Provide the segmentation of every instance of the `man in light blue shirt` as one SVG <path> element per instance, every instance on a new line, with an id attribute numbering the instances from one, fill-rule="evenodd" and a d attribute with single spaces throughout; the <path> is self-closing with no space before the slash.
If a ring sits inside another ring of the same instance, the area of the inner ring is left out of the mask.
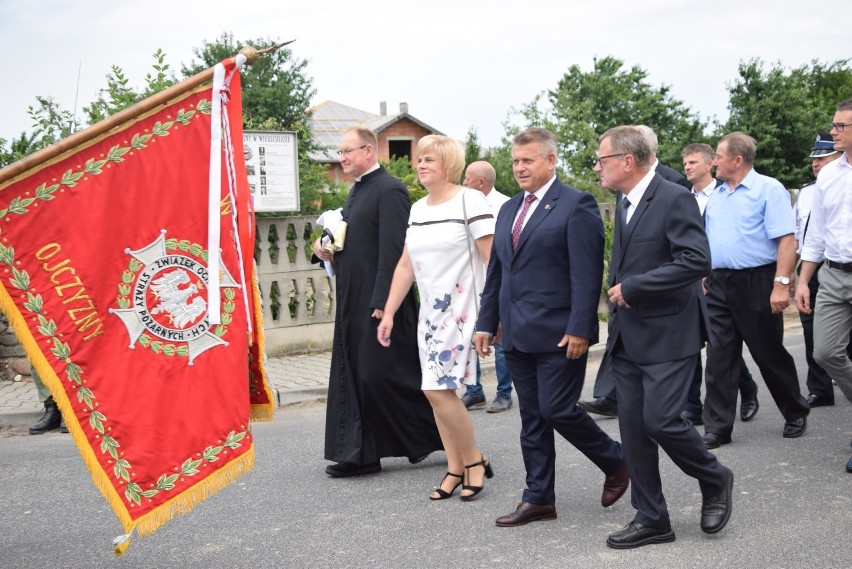
<path id="1" fill-rule="evenodd" d="M 725 182 L 710 196 L 705 212 L 705 221 L 710 245 L 713 271 L 707 281 L 707 302 L 711 325 L 705 381 L 707 391 L 703 416 L 705 427 L 704 443 L 711 449 L 730 442 L 735 417 L 739 368 L 743 341 L 747 345 L 785 421 L 783 436 L 789 438 L 799 437 L 806 431 L 809 406 L 801 393 L 794 360 L 783 345 L 783 311 L 790 303 L 790 277 L 794 270 L 796 250 L 795 222 L 789 194 L 779 181 L 756 172 L 753 167 L 756 150 L 754 138 L 736 131 L 721 138 L 718 145 L 714 162 L 717 177 Z"/>

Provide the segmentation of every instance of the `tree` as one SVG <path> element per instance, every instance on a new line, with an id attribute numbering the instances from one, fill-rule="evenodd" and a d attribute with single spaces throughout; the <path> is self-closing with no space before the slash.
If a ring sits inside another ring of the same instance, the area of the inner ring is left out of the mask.
<path id="1" fill-rule="evenodd" d="M 31 134 L 24 132 L 17 138 L 12 140 L 8 151 L 5 146 L 7 141 L 0 139 L 0 168 L 63 139 L 85 125 L 70 112 L 63 108 L 51 97 L 36 96 L 37 105 L 27 108 L 33 125 Z M 121 67 L 113 65 L 110 72 L 106 77 L 107 87 L 99 91 L 98 98 L 83 109 L 87 118 L 86 125 L 94 124 L 175 83 L 174 77 L 166 74 L 169 66 L 164 63 L 165 55 L 159 49 L 154 55 L 156 62 L 153 67 L 156 74 L 147 74 L 145 88 L 141 91 L 137 91 L 132 88 Z"/>
<path id="2" fill-rule="evenodd" d="M 626 124 L 646 124 L 657 133 L 659 141 L 658 157 L 661 162 L 677 167 L 681 162 L 681 150 L 687 143 L 707 141 L 704 133 L 705 123 L 682 102 L 672 97 L 669 86 L 656 87 L 649 82 L 647 72 L 638 66 L 626 69 L 622 60 L 609 56 L 599 59 L 595 58 L 593 71 L 585 72 L 577 65 L 571 66 L 554 89 L 540 94 L 530 103 L 516 112 L 516 116 L 525 127 L 540 126 L 550 130 L 557 136 L 561 173 L 568 183 L 593 193 L 602 201 L 613 201 L 612 192 L 601 190 L 597 176 L 593 170 L 600 135 L 611 127 Z"/>
<path id="3" fill-rule="evenodd" d="M 815 60 L 809 65 L 788 69 L 777 62 L 767 71 L 759 58 L 740 63 L 738 79 L 729 85 L 729 119 L 718 134 L 741 131 L 755 138 L 757 143 L 756 170 L 778 179 L 788 188 L 798 187 L 813 178 L 807 155 L 817 132 L 826 132 L 833 116 L 835 105 L 848 97 L 852 90 L 852 73 L 848 59 L 824 65 Z"/>
<path id="4" fill-rule="evenodd" d="M 324 166 L 308 159 L 309 152 L 320 150 L 312 140 L 308 124 L 310 102 L 315 93 L 312 79 L 306 73 L 307 61 L 295 57 L 291 49 L 283 48 L 260 58 L 242 72 L 244 127 L 250 130 L 287 130 L 296 132 L 298 145 L 300 195 L 302 210 L 296 214 L 316 214 L 324 206 L 315 206 L 329 189 Z M 280 43 L 263 37 L 253 41 L 237 42 L 231 33 L 224 33 L 214 42 L 203 42 L 202 47 L 193 50 L 195 57 L 199 59 L 182 68 L 182 73 L 188 77 L 236 54 L 246 45 L 261 49 Z"/>
<path id="5" fill-rule="evenodd" d="M 481 159 L 482 155 L 482 150 L 477 131 L 475 127 L 471 126 L 468 130 L 464 148 L 465 154 L 465 164 L 468 165 Z"/>
<path id="6" fill-rule="evenodd" d="M 627 124 L 645 124 L 655 131 L 659 140 L 658 157 L 661 163 L 677 167 L 681 162 L 681 150 L 688 143 L 705 141 L 704 129 L 705 125 L 691 109 L 671 95 L 669 86 L 654 86 L 648 80 L 648 73 L 638 65 L 626 69 L 622 60 L 609 56 L 594 60 L 594 70 L 585 73 L 576 65 L 571 66 L 554 89 L 548 92 L 548 99 L 552 109 L 548 122 L 559 140 L 563 162 L 570 180 L 583 189 L 598 189 L 598 179 L 593 170 L 600 135 L 611 127 Z"/>
<path id="7" fill-rule="evenodd" d="M 129 80 L 120 66 L 113 65 L 110 72 L 107 76 L 107 87 L 99 91 L 99 98 L 84 108 L 89 124 L 94 124 L 150 96 L 175 84 L 176 80 L 174 74 L 169 71 L 170 65 L 165 62 L 165 55 L 159 48 L 153 55 L 155 62 L 153 66 L 154 74 L 147 74 L 145 80 L 145 87 L 142 91 L 138 91 L 129 86 Z"/>

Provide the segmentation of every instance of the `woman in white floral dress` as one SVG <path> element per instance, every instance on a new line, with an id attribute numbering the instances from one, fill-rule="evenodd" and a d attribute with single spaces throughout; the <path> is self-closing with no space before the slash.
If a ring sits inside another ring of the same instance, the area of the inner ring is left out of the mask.
<path id="1" fill-rule="evenodd" d="M 432 406 L 448 460 L 447 474 L 429 497 L 434 500 L 450 498 L 458 486 L 462 485 L 461 499 L 469 500 L 483 489 L 484 478 L 493 476 L 492 466 L 476 446 L 471 418 L 455 391 L 465 383 L 475 383 L 476 353 L 472 348 L 479 294 L 482 290 L 494 229 L 494 216 L 483 195 L 456 185 L 464 168 L 464 151 L 458 142 L 446 136 L 431 135 L 420 139 L 417 149 L 417 175 L 429 194 L 412 206 L 405 248 L 395 271 L 389 295 L 377 333 L 377 341 L 388 347 L 394 314 L 402 299 L 416 280 L 420 298 L 418 337 L 422 374 L 422 388 Z"/>

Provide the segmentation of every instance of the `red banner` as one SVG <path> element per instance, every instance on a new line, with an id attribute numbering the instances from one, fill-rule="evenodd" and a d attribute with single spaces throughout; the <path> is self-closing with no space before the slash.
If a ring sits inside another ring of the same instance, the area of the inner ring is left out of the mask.
<path id="1" fill-rule="evenodd" d="M 95 482 L 129 534 L 135 529 L 143 536 L 251 470 L 254 459 L 249 417 L 271 419 L 274 406 L 261 361 L 262 337 L 252 260 L 253 224 L 242 149 L 240 82 L 237 70 L 224 94 L 221 181 L 218 185 L 219 292 L 209 289 L 208 211 L 214 90 L 209 85 L 188 93 L 0 186 L 0 301 L 30 359 L 55 398 Z M 212 293 L 220 303 L 219 323 L 207 313 Z"/>

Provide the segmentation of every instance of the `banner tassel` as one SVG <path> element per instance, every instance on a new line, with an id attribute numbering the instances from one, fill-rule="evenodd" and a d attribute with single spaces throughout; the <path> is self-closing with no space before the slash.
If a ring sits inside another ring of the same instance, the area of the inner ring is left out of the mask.
<path id="1" fill-rule="evenodd" d="M 119 557 L 128 549 L 130 544 L 133 532 L 132 530 L 130 533 L 121 535 L 113 539 L 114 556 Z"/>

